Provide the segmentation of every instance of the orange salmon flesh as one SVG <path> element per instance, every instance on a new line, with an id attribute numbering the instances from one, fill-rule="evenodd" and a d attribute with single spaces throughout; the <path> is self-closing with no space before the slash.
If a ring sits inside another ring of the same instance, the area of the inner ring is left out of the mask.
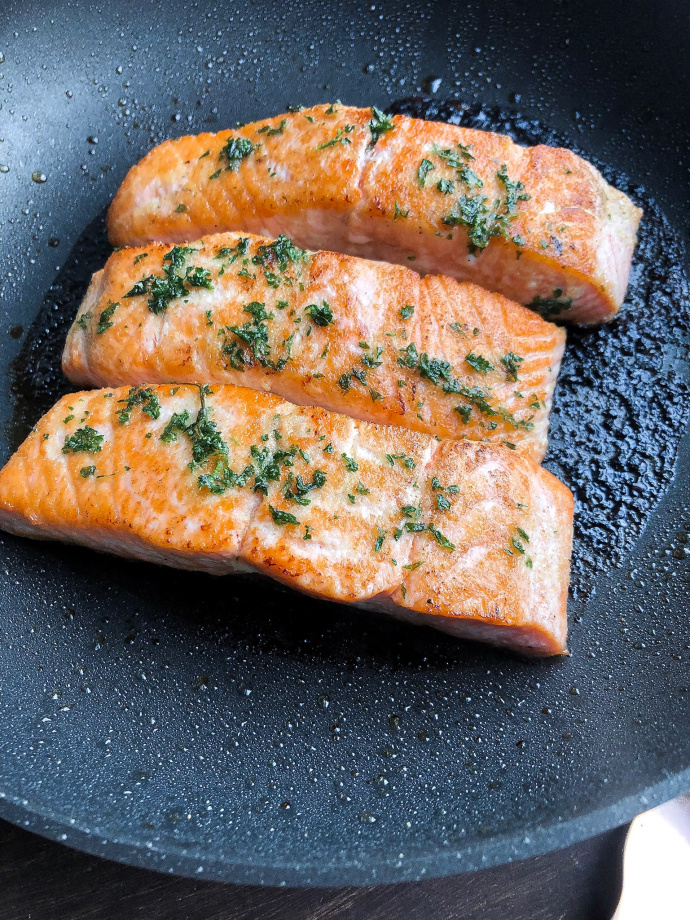
<path id="1" fill-rule="evenodd" d="M 586 324 L 612 320 L 624 299 L 641 211 L 623 194 L 608 184 L 593 166 L 566 149 L 518 146 L 505 136 L 444 124 L 340 105 L 321 105 L 221 132 L 168 140 L 156 147 L 129 171 L 110 208 L 107 227 L 113 245 L 144 245 L 154 241 L 175 243 L 233 229 L 273 237 L 284 233 L 302 247 L 314 250 L 326 249 L 411 266 L 422 274 L 441 273 L 475 283 L 546 314 Z"/>
<path id="2" fill-rule="evenodd" d="M 163 243 L 115 252 L 94 277 L 67 338 L 62 369 L 73 383 L 84 386 L 160 383 L 235 384 L 272 392 L 297 404 L 315 405 L 368 421 L 405 427 L 432 435 L 502 444 L 541 461 L 545 453 L 552 395 L 564 347 L 565 331 L 521 306 L 470 283 L 432 274 L 422 278 L 411 269 L 332 253 L 302 251 L 286 238 L 270 239 L 225 232 L 173 248 Z"/>
<path id="3" fill-rule="evenodd" d="M 436 439 L 420 432 L 366 423 L 321 409 L 296 406 L 272 395 L 230 385 L 210 388 L 167 386 L 98 390 L 69 394 L 46 414 L 0 473 L 0 527 L 13 533 L 40 539 L 58 539 L 125 556 L 220 575 L 236 571 L 261 572 L 314 597 L 373 608 L 452 633 L 535 655 L 563 654 L 566 649 L 566 610 L 574 503 L 570 491 L 528 457 L 491 444 Z"/>

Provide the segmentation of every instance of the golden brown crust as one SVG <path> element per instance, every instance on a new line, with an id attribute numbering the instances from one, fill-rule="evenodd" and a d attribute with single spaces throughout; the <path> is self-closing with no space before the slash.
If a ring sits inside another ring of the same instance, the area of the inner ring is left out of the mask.
<path id="1" fill-rule="evenodd" d="M 128 403 L 130 388 L 83 392 L 65 396 L 42 420 L 0 473 L 0 525 L 8 531 L 44 539 L 61 539 L 126 556 L 219 574 L 240 570 L 260 571 L 315 597 L 385 609 L 397 616 L 426 619 L 432 626 L 535 654 L 564 653 L 572 503 L 568 490 L 529 459 L 497 447 L 460 442 L 441 442 L 416 432 L 368 424 L 319 409 L 294 406 L 270 395 L 232 386 L 215 388 L 206 398 L 207 413 L 227 449 L 193 461 L 191 424 L 199 418 L 200 388 L 161 386 L 149 389 L 157 401 Z M 241 478 L 229 482 L 224 471 L 231 469 Z"/>
<path id="2" fill-rule="evenodd" d="M 184 382 L 233 383 L 271 391 L 296 403 L 313 404 L 381 424 L 393 424 L 440 436 L 511 444 L 540 461 L 546 450 L 549 409 L 565 341 L 564 331 L 504 297 L 444 276 L 421 276 L 409 269 L 327 252 L 307 253 L 281 268 L 271 260 L 266 269 L 254 262 L 272 240 L 228 232 L 190 243 L 179 275 L 198 268 L 207 272 L 212 289 L 191 287 L 157 316 L 148 308 L 148 295 L 126 296 L 138 281 L 153 274 L 164 279 L 169 243 L 117 251 L 94 278 L 65 344 L 63 371 L 75 384 L 90 385 Z M 231 330 L 253 320 L 245 307 L 261 302 L 270 318 L 264 321 L 270 351 L 262 364 Z M 328 303 L 333 320 L 320 326 L 309 313 L 311 305 Z M 423 354 L 451 366 L 431 376 L 425 369 Z M 106 328 L 98 320 L 112 303 L 117 304 Z M 227 352 L 242 345 L 243 365 Z M 455 380 L 464 392 L 447 392 L 450 380 Z M 239 241 L 247 239 L 246 252 L 238 254 Z"/>
<path id="3" fill-rule="evenodd" d="M 560 302 L 561 316 L 580 322 L 602 322 L 614 316 L 623 300 L 641 211 L 607 183 L 595 168 L 568 150 L 545 147 L 524 148 L 499 135 L 398 116 L 372 146 L 371 111 L 342 106 L 314 108 L 247 125 L 242 128 L 163 142 L 131 169 L 111 205 L 108 217 L 109 238 L 115 245 L 139 245 L 157 238 L 171 243 L 229 229 L 276 235 L 283 231 L 305 247 L 326 248 L 407 265 L 409 258 L 420 273 L 443 273 L 474 282 L 526 305 L 536 299 Z M 515 201 L 504 234 L 476 247 L 466 225 L 451 222 L 464 196 L 485 196 L 488 212 L 497 200 L 505 213 L 509 184 L 521 182 L 522 188 L 513 185 L 515 195 L 528 196 Z M 222 151 L 233 137 L 252 145 L 247 157 L 229 160 Z M 419 171 L 423 160 L 432 167 L 423 177 Z"/>

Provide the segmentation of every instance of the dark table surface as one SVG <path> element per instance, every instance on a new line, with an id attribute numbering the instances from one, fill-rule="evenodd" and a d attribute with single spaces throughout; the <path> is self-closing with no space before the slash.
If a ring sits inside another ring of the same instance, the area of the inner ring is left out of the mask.
<path id="1" fill-rule="evenodd" d="M 609 920 L 619 896 L 623 847 L 626 826 L 559 851 L 518 863 L 449 878 L 365 888 L 289 889 L 226 885 L 166 876 L 84 855 L 0 821 L 0 920 L 129 920 L 140 916 L 150 920 L 363 920 L 567 920 Z"/>

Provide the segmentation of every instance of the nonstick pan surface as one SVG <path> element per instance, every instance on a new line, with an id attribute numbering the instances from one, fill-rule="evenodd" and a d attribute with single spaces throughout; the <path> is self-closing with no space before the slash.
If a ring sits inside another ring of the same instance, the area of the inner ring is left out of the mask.
<path id="1" fill-rule="evenodd" d="M 280 884 L 360 884 L 454 873 L 531 855 L 596 833 L 690 787 L 690 516 L 687 262 L 683 247 L 690 204 L 687 164 L 690 94 L 688 17 L 674 4 L 423 4 L 164 2 L 53 3 L 25 0 L 0 4 L 0 444 L 3 460 L 67 384 L 58 371 L 63 338 L 90 275 L 108 256 L 102 214 L 128 167 L 163 137 L 216 129 L 284 111 L 287 105 L 341 99 L 511 132 L 522 143 L 567 143 L 594 161 L 646 209 L 630 295 L 621 317 L 606 330 L 572 331 L 558 389 L 547 465 L 576 492 L 577 522 L 570 614 L 571 658 L 537 663 L 297 596 L 267 582 L 245 577 L 214 579 L 3 535 L 0 541 L 0 815 L 86 851 L 161 870 L 237 882 Z"/>

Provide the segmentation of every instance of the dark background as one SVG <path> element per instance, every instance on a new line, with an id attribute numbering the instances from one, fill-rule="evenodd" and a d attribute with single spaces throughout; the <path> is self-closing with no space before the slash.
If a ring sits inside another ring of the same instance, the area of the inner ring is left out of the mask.
<path id="1" fill-rule="evenodd" d="M 625 826 L 566 849 L 518 863 L 444 879 L 360 888 L 288 889 L 215 884 L 165 876 L 86 856 L 0 821 L 0 919 L 5 920 L 129 920 L 140 916 L 150 920 L 507 920 L 610 920 L 619 896 Z"/>
<path id="2" fill-rule="evenodd" d="M 689 15 L 686 4 L 565 2 L 448 4 L 328 3 L 220 3 L 208 5 L 142 2 L 18 2 L 0 2 L 0 166 L 0 231 L 0 367 L 6 368 L 23 345 L 9 331 L 31 323 L 50 284 L 80 235 L 105 207 L 129 165 L 163 137 L 208 130 L 282 111 L 287 104 L 341 98 L 347 103 L 383 105 L 421 91 L 483 103 L 514 106 L 549 125 L 646 186 L 681 233 L 688 237 Z M 620 846 L 619 831 L 537 860 L 451 879 L 375 889 L 280 892 L 171 879 L 85 857 L 2 824 L 0 847 L 0 917 L 219 916 L 375 917 L 379 916 L 492 917 L 509 910 L 517 917 L 604 917 L 613 891 Z M 75 698 L 94 677 L 80 680 L 78 654 L 89 645 L 110 607 L 150 603 L 145 570 L 114 562 L 107 577 L 92 555 L 81 560 L 62 549 L 44 550 L 44 563 L 7 540 L 0 545 L 0 590 L 3 598 L 2 653 L 13 640 L 23 655 L 9 656 L 0 689 L 0 707 L 8 725 L 23 726 L 22 704 L 36 690 L 29 739 L 39 745 L 46 737 L 37 717 L 49 712 L 52 673 L 64 662 Z M 563 773 L 592 758 L 592 781 L 574 793 L 595 813 L 590 831 L 620 823 L 645 806 L 644 787 L 658 782 L 670 794 L 682 791 L 674 774 L 688 765 L 680 745 L 670 760 L 655 733 L 683 723 L 681 705 L 657 682 L 644 697 L 631 681 L 620 698 L 601 682 L 588 683 L 580 671 L 576 681 L 583 694 L 560 700 L 554 743 L 567 752 Z M 16 772 L 35 796 L 51 775 L 6 733 L 1 739 L 3 776 Z M 657 666 L 653 655 L 676 651 L 675 640 L 663 647 L 642 608 L 632 624 L 644 653 L 635 657 L 637 674 Z M 580 650 L 571 667 L 581 670 L 608 627 L 591 619 L 574 632 Z M 139 641 L 101 667 L 101 686 L 106 687 L 106 670 L 136 671 Z M 100 793 L 65 775 L 62 794 L 73 809 Z M 486 661 L 501 675 L 503 660 L 490 653 L 460 652 L 459 657 L 475 675 Z M 600 589 L 605 615 L 618 614 L 613 575 Z M 106 699 L 95 694 L 89 724 L 97 740 Z M 513 807 L 507 790 L 483 795 L 488 808 Z M 635 723 L 639 740 L 617 747 L 614 732 Z M 610 670 L 617 673 L 629 661 L 630 647 L 618 644 Z M 132 628 L 123 615 L 121 635 L 111 626 L 105 638 L 121 647 Z M 89 771 L 101 768 L 94 743 L 82 752 Z M 14 410 L 10 399 L 0 399 L 0 424 L 7 425 Z M 199 613 L 207 644 L 215 642 L 216 625 Z M 602 725 L 584 727 L 585 711 L 606 713 Z M 314 628 L 295 611 L 299 624 L 283 644 Z M 166 598 L 190 591 L 175 576 Z M 532 725 L 530 737 L 548 739 L 551 728 Z M 60 622 L 60 645 L 47 632 L 49 621 Z M 394 633 L 368 625 L 371 642 Z M 608 766 L 623 792 L 605 788 Z M 524 691 L 528 698 L 540 674 L 531 670 Z M 54 657 L 42 678 L 35 676 L 51 649 Z M 549 804 L 551 820 L 559 810 L 545 795 L 533 807 Z M 565 746 L 559 738 L 576 723 L 573 742 Z M 191 633 L 197 631 L 190 600 L 185 597 Z M 339 636 L 348 634 L 347 619 L 337 614 Z M 183 677 L 188 690 L 203 662 Z M 64 626 L 65 611 L 76 609 L 76 622 Z M 563 784 L 550 775 L 549 798 Z M 275 631 L 269 616 L 259 628 Z M 512 735 L 505 748 L 517 757 Z M 36 633 L 38 611 L 47 618 Z M 584 820 L 574 834 L 589 832 Z M 113 585 L 125 592 L 116 602 Z M 642 756 L 644 743 L 655 753 Z"/>

